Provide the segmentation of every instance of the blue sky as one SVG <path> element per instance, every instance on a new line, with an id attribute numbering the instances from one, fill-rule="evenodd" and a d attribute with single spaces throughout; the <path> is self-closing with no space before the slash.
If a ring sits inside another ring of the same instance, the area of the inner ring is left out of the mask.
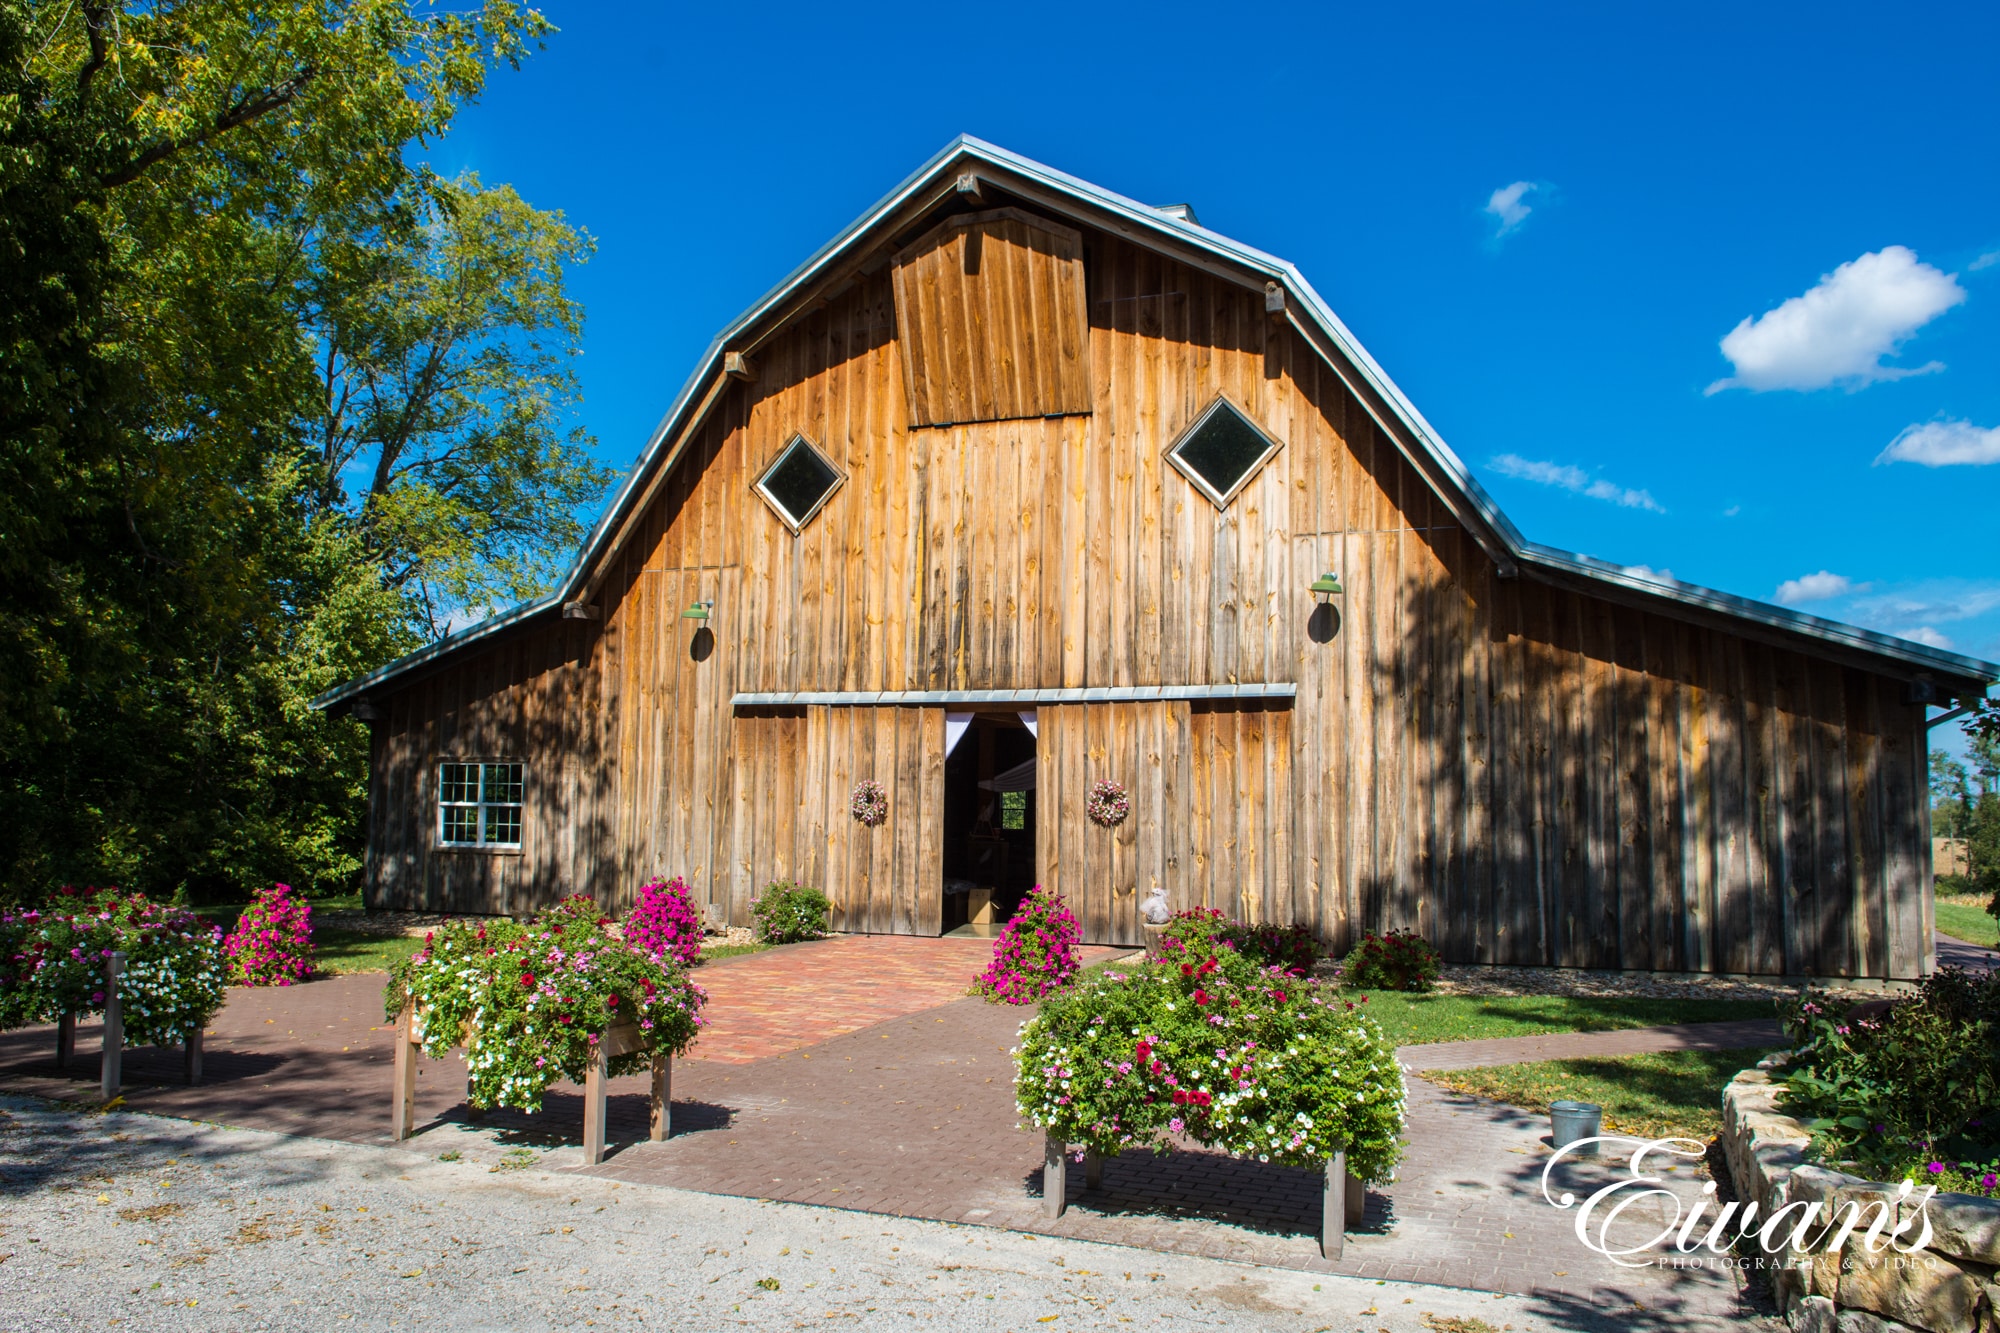
<path id="1" fill-rule="evenodd" d="M 1137 199 L 1193 203 L 1205 225 L 1294 261 L 1532 539 L 2000 660 L 2000 81 L 1991 76 L 2000 12 L 1995 6 L 1131 7 L 1072 6 L 1029 11 L 556 4 L 544 8 L 562 30 L 517 73 L 502 73 L 431 157 L 447 173 L 470 168 L 585 226 L 599 247 L 572 287 L 587 308 L 582 415 L 607 463 L 627 467 L 712 334 L 957 133 L 969 132 Z"/>

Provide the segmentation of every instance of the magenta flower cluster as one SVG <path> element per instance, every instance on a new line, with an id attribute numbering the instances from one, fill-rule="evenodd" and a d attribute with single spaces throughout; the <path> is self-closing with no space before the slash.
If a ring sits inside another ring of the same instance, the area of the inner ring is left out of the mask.
<path id="1" fill-rule="evenodd" d="M 700 960 L 704 934 L 699 911 L 692 903 L 688 887 L 681 876 L 665 881 L 655 878 L 641 887 L 635 904 L 622 924 L 622 936 L 627 944 L 642 949 L 657 961 L 666 961 L 669 955 L 683 967 L 692 966 Z"/>
<path id="2" fill-rule="evenodd" d="M 976 992 L 1009 1004 L 1032 1004 L 1070 984 L 1080 969 L 1078 954 L 1081 926 L 1056 891 L 1037 884 L 998 939 L 991 962 L 975 984 Z"/>
<path id="3" fill-rule="evenodd" d="M 222 944 L 231 983 L 244 986 L 287 986 L 310 977 L 313 963 L 311 905 L 303 895 L 281 883 L 259 893 Z"/>

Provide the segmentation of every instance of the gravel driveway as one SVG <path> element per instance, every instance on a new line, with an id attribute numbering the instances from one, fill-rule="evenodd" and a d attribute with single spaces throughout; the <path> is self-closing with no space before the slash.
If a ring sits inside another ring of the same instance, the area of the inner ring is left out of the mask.
<path id="1" fill-rule="evenodd" d="M 576 1150 L 511 1147 L 495 1132 L 464 1130 L 445 1158 L 125 1113 L 91 1114 L 22 1098 L 0 1098 L 0 1326 L 10 1329 L 138 1328 L 272 1330 L 634 1328 L 907 1328 L 942 1320 L 958 1331 L 1100 1328 L 1347 1330 L 1526 1330 L 1669 1327 L 1640 1311 L 1567 1311 L 1527 1299 L 1256 1268 L 1103 1245 L 605 1181 L 567 1172 Z"/>

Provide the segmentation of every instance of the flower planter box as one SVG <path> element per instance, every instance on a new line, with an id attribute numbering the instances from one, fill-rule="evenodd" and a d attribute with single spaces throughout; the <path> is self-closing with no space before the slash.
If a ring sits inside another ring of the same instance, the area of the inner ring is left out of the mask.
<path id="1" fill-rule="evenodd" d="M 625 1021 L 600 1032 L 593 1050 L 592 1062 L 584 1080 L 585 1111 L 583 1145 L 586 1165 L 596 1165 L 604 1159 L 605 1143 L 607 1065 L 611 1059 L 647 1049 L 648 1043 L 637 1024 Z M 414 1004 L 405 1001 L 395 1027 L 392 1139 L 400 1143 L 412 1136 L 415 1123 L 416 1058 L 421 1045 Z M 650 1140 L 658 1143 L 671 1135 L 671 1055 L 655 1049 L 651 1062 Z M 469 1045 L 470 1031 L 460 1033 L 459 1046 Z"/>
<path id="2" fill-rule="evenodd" d="M 1346 1172 L 1346 1152 L 1336 1152 L 1324 1165 L 1320 1250 L 1324 1258 L 1338 1259 L 1343 1251 L 1345 1230 L 1359 1225 L 1365 1212 L 1365 1183 Z M 1052 1220 L 1061 1217 L 1066 1210 L 1068 1144 L 1054 1135 L 1045 1136 L 1043 1214 Z M 1103 1157 L 1087 1152 L 1084 1159 L 1086 1189 L 1096 1189 L 1102 1182 Z"/>
<path id="3" fill-rule="evenodd" d="M 119 1095 L 122 1083 L 123 1023 L 118 986 L 127 956 L 121 952 L 113 952 L 106 960 L 105 974 L 106 988 L 102 1019 L 101 1096 L 107 1100 Z M 57 1024 L 56 1062 L 58 1069 L 67 1070 L 74 1056 L 77 1011 L 61 1014 Z M 184 1078 L 188 1086 L 201 1083 L 203 1070 L 203 1032 L 197 1026 L 183 1044 Z"/>

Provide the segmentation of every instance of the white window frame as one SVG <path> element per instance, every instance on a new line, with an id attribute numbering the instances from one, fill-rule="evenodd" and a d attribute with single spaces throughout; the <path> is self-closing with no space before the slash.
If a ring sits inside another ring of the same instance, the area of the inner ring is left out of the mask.
<path id="1" fill-rule="evenodd" d="M 527 788 L 525 763 L 508 759 L 448 759 L 439 761 L 437 772 L 437 841 L 441 848 L 459 850 L 519 852 L 526 827 L 525 813 Z M 491 801 L 486 799 L 487 768 L 503 766 L 520 771 L 521 800 Z M 452 767 L 471 768 L 477 773 L 474 801 L 445 801 L 446 771 Z M 486 836 L 488 810 L 511 809 L 517 812 L 516 826 L 520 834 L 513 842 L 489 841 Z M 476 841 L 454 840 L 448 836 L 447 812 L 455 810 L 476 810 Z"/>
<path id="2" fill-rule="evenodd" d="M 1282 446 L 1249 412 L 1223 394 L 1219 395 L 1184 429 L 1176 435 L 1165 451 L 1166 459 L 1219 509 L 1224 509 L 1258 474 Z M 1226 493 L 1218 493 L 1193 465 L 1181 459 L 1179 451 L 1218 411 L 1232 411 L 1266 442 L 1266 448 Z"/>

